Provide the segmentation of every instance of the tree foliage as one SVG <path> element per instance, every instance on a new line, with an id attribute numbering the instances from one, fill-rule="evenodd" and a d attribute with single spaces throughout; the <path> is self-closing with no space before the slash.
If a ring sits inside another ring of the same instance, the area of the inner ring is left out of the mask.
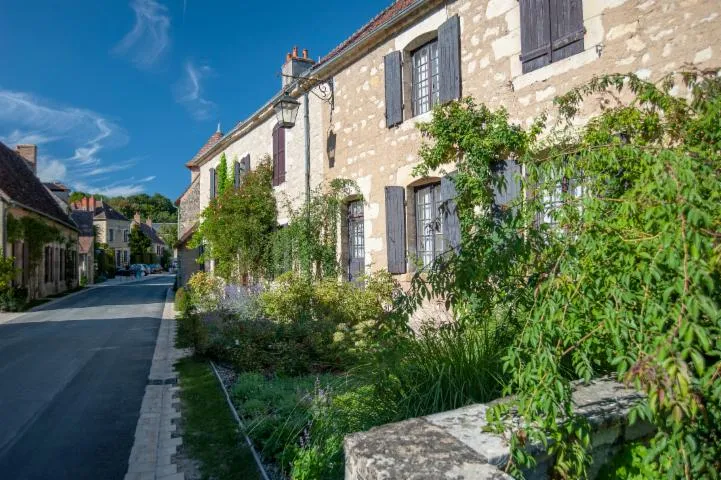
<path id="1" fill-rule="evenodd" d="M 145 258 L 152 244 L 152 242 L 150 238 L 144 234 L 142 230 L 138 224 L 133 224 L 129 237 L 129 245 L 131 257 L 133 263 L 141 263 L 145 262 Z"/>
<path id="2" fill-rule="evenodd" d="M 511 401 L 495 407 L 489 416 L 496 428 L 509 433 L 513 454 L 507 469 L 517 475 L 534 461 L 526 449 L 530 444 L 543 445 L 555 456 L 554 475 L 563 478 L 585 478 L 589 462 L 589 424 L 572 413 L 572 382 L 609 374 L 648 395 L 631 413 L 631 420 L 649 419 L 658 429 L 644 461 L 655 471 L 669 478 L 718 478 L 721 467 L 721 277 L 721 175 L 721 81 L 714 72 L 690 72 L 666 77 L 656 85 L 632 75 L 610 75 L 598 78 L 556 100 L 560 121 L 550 125 L 543 116 L 527 129 L 511 123 L 505 110 L 493 111 L 468 99 L 436 108 L 432 121 L 420 128 L 429 141 L 420 152 L 423 161 L 418 174 L 437 167 L 456 169 L 457 208 L 463 237 L 460 253 L 449 252 L 426 273 L 415 277 L 405 305 L 409 311 L 425 296 L 444 295 L 461 322 L 492 322 L 501 317 L 516 328 L 516 340 L 503 359 L 510 380 L 505 393 L 515 395 Z M 494 192 L 506 187 L 499 167 L 508 159 L 516 159 L 524 168 L 523 194 L 507 207 L 494 204 Z M 584 102 L 598 101 L 602 108 L 600 114 L 579 128 L 578 113 Z M 674 86 L 689 92 L 688 98 L 671 95 Z M 521 422 L 507 422 L 510 413 L 520 416 Z"/>
<path id="3" fill-rule="evenodd" d="M 144 218 L 151 218 L 156 223 L 172 223 L 177 222 L 177 211 L 175 206 L 171 200 L 160 193 L 156 193 L 151 196 L 144 193 L 126 196 L 109 197 L 104 195 L 88 193 L 79 191 L 71 193 L 70 198 L 70 202 L 76 202 L 88 197 L 92 196 L 98 200 L 103 200 L 131 220 L 137 211 Z"/>
<path id="4" fill-rule="evenodd" d="M 211 201 L 210 205 L 203 211 L 200 226 L 191 243 L 195 247 L 205 245 L 205 257 L 215 259 L 215 272 L 226 280 L 234 279 L 240 281 L 246 275 L 261 277 L 267 274 L 272 242 L 272 237 L 277 225 L 277 208 L 272 185 L 272 168 L 267 156 L 256 168 L 245 175 L 239 189 L 230 188 Z"/>

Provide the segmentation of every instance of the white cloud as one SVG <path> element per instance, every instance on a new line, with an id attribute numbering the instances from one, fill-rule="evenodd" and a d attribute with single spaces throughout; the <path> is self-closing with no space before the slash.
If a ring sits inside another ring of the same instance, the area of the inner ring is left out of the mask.
<path id="1" fill-rule="evenodd" d="M 113 50 L 116 54 L 128 55 L 132 57 L 134 63 L 141 68 L 148 68 L 152 66 L 159 60 L 170 45 L 169 29 L 170 25 L 170 18 L 166 7 L 155 0 L 133 0 L 129 6 L 135 11 L 135 23 L 133 28 L 120 42 Z"/>
<path id="2" fill-rule="evenodd" d="M 175 98 L 177 102 L 184 106 L 193 117 L 197 120 L 206 120 L 212 118 L 216 111 L 216 104 L 204 97 L 203 81 L 214 73 L 211 67 L 207 65 L 196 66 L 190 59 L 185 63 L 184 74 L 180 81 L 175 86 Z"/>
<path id="3" fill-rule="evenodd" d="M 94 192 L 142 192 L 147 179 L 136 180 L 132 177 L 121 181 L 115 176 L 103 177 L 104 174 L 119 172 L 130 169 L 137 164 L 138 158 L 112 163 L 102 159 L 106 150 L 122 146 L 128 142 L 128 137 L 124 130 L 108 118 L 91 110 L 59 105 L 27 93 L 0 89 L 0 139 L 11 148 L 20 143 L 31 143 L 40 145 L 38 163 L 38 177 L 44 181 L 63 181 L 78 190 Z M 93 179 L 89 185 L 85 179 Z M 117 182 L 108 185 L 108 180 Z"/>
<path id="4" fill-rule="evenodd" d="M 60 160 L 45 156 L 39 156 L 38 161 L 37 174 L 41 181 L 45 182 L 60 181 L 66 178 L 67 172 L 66 166 Z"/>
<path id="5" fill-rule="evenodd" d="M 156 177 L 154 176 L 149 176 L 137 180 L 133 177 L 103 186 L 81 182 L 75 183 L 75 188 L 81 191 L 97 193 L 102 195 L 111 196 L 126 196 L 141 193 L 145 191 L 145 185 L 142 185 L 153 181 Z"/>

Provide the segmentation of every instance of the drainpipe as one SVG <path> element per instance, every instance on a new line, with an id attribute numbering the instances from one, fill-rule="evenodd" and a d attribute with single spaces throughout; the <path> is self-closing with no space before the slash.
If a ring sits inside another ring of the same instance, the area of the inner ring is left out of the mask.
<path id="1" fill-rule="evenodd" d="M 7 208 L 4 200 L 0 198 L 0 258 L 5 258 L 6 256 L 7 232 L 7 219 L 6 212 Z"/>
<path id="2" fill-rule="evenodd" d="M 307 90 L 304 94 L 304 102 L 305 110 L 304 114 L 305 134 L 305 178 L 307 227 L 307 231 L 310 236 L 311 221 L 310 202 L 311 198 L 310 175 L 311 164 L 310 155 L 310 129 L 309 100 L 309 93 Z M 308 267 L 309 278 L 312 278 L 312 264 L 310 261 Z"/>

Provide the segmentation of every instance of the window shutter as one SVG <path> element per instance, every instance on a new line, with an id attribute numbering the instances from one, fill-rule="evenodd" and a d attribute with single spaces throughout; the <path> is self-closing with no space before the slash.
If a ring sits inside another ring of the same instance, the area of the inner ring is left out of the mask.
<path id="1" fill-rule="evenodd" d="M 501 188 L 493 187 L 494 201 L 494 211 L 499 212 L 504 210 L 504 208 L 514 201 L 521 195 L 522 188 L 519 177 L 521 173 L 521 167 L 516 161 L 509 159 L 498 164 L 494 171 L 498 174 L 503 176 L 505 186 Z"/>
<path id="2" fill-rule="evenodd" d="M 549 0 L 520 0 L 521 32 L 522 53 L 520 57 L 523 68 L 523 73 L 529 72 L 549 64 L 551 61 L 551 37 L 550 33 L 551 19 L 550 5 Z"/>
<path id="3" fill-rule="evenodd" d="M 272 167 L 272 185 L 275 186 L 279 185 L 278 179 L 279 175 L 279 171 L 278 160 L 279 160 L 278 153 L 278 135 L 279 127 L 280 126 L 276 125 L 273 130 L 272 135 L 272 144 L 273 154 L 272 158 L 273 162 Z"/>
<path id="4" fill-rule="evenodd" d="M 388 267 L 389 272 L 393 274 L 400 274 L 406 272 L 406 248 L 405 225 L 405 191 L 403 187 L 397 186 L 386 186 L 385 191 L 386 225 L 386 239 L 387 245 Z"/>
<path id="5" fill-rule="evenodd" d="M 457 193 L 453 176 L 452 175 L 441 178 L 441 209 L 443 217 L 443 233 L 447 246 L 458 252 L 460 248 L 461 240 L 461 234 L 460 225 L 457 213 L 457 209 L 455 200 Z"/>
<path id="6" fill-rule="evenodd" d="M 551 8 L 551 33 L 552 55 L 551 61 L 554 62 L 582 52 L 584 48 L 584 38 L 585 30 L 583 23 L 582 0 L 550 0 Z"/>
<path id="7" fill-rule="evenodd" d="M 216 173 L 215 169 L 211 168 L 209 172 L 210 179 L 209 184 L 210 182 L 210 198 L 213 199 L 215 198 L 217 194 L 216 181 Z"/>
<path id="8" fill-rule="evenodd" d="M 384 57 L 385 84 L 386 124 L 388 128 L 402 123 L 402 91 L 401 58 L 401 52 L 397 51 L 389 54 Z"/>
<path id="9" fill-rule="evenodd" d="M 233 165 L 234 167 L 234 188 L 237 189 L 240 187 L 241 169 L 240 163 L 236 160 Z"/>
<path id="10" fill-rule="evenodd" d="M 440 76 L 439 95 L 441 104 L 452 100 L 460 98 L 461 94 L 460 59 L 460 20 L 458 15 L 455 15 L 442 24 L 438 30 Z"/>
<path id="11" fill-rule="evenodd" d="M 285 136 L 285 132 L 286 132 L 284 128 L 279 128 L 278 131 L 278 185 L 282 184 L 285 180 L 286 172 L 286 162 L 285 151 L 286 147 Z"/>
<path id="12" fill-rule="evenodd" d="M 250 164 L 250 156 L 248 153 L 241 161 L 244 175 L 250 172 L 251 167 Z"/>

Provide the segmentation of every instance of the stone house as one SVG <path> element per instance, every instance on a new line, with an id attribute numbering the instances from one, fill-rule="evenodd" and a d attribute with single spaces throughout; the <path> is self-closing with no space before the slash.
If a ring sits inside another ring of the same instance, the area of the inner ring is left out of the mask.
<path id="1" fill-rule="evenodd" d="M 422 140 L 416 125 L 431 119 L 434 104 L 469 96 L 493 109 L 505 107 L 513 121 L 526 126 L 543 111 L 553 112 L 553 98 L 601 74 L 631 72 L 652 82 L 687 64 L 718 69 L 721 38 L 721 9 L 715 0 L 397 0 L 305 72 L 295 74 L 332 84 L 333 101 L 328 103 L 310 97 L 311 183 L 345 177 L 357 181 L 363 199 L 349 197 L 340 227 L 340 253 L 347 277 L 386 268 L 404 282 L 416 264 L 427 264 L 456 240 L 453 217 L 438 222 L 440 204 L 453 195 L 452 184 L 438 171 L 422 179 L 413 176 Z M 252 167 L 262 153 L 270 152 L 275 120 L 271 108 L 278 95 L 188 164 L 198 182 L 201 211 L 211 199 L 212 170 L 225 150 L 229 160 L 250 155 Z M 277 189 L 297 196 L 302 190 L 302 121 L 284 134 L 285 186 Z M 580 113 L 584 119 L 592 116 L 599 107 L 589 102 Z M 509 178 L 524 173 L 510 161 L 506 173 Z M 299 96 L 298 83 L 285 85 L 292 96 Z M 283 70 L 288 71 L 296 55 L 290 55 Z M 509 189 L 508 198 L 520 193 Z"/>
<path id="2" fill-rule="evenodd" d="M 73 210 L 89 211 L 93 213 L 93 223 L 96 233 L 96 244 L 106 244 L 114 251 L 115 267 L 122 267 L 127 266 L 130 262 L 129 236 L 130 232 L 130 220 L 104 201 L 95 199 L 94 197 L 85 197 L 71 206 Z"/>
<path id="3" fill-rule="evenodd" d="M 177 199 L 175 203 L 178 209 L 178 240 L 176 244 L 177 254 L 177 282 L 179 286 L 185 285 L 190 277 L 196 272 L 204 268 L 197 262 L 200 255 L 200 248 L 189 248 L 188 244 L 197 229 L 200 213 L 200 197 L 199 180 L 197 177 L 181 196 Z"/>
<path id="4" fill-rule="evenodd" d="M 94 284 L 95 270 L 95 248 L 94 215 L 92 211 L 82 210 L 72 210 L 71 217 L 79 229 L 78 256 L 79 254 L 78 269 L 78 278 L 86 280 L 87 284 Z"/>
<path id="5" fill-rule="evenodd" d="M 14 258 L 18 273 L 14 281 L 15 287 L 26 288 L 30 299 L 43 297 L 63 292 L 77 286 L 78 237 L 79 231 L 74 222 L 58 204 L 54 196 L 45 187 L 36 176 L 37 156 L 37 147 L 33 145 L 19 145 L 16 152 L 0 142 L 0 256 Z M 44 245 L 32 245 L 32 240 L 28 236 L 35 232 L 20 232 L 17 228 L 26 218 L 36 221 L 33 228 L 52 229 L 57 233 L 56 238 Z"/>
<path id="6" fill-rule="evenodd" d="M 151 254 L 155 259 L 151 262 L 160 264 L 160 259 L 167 247 L 165 243 L 155 229 L 151 218 L 146 218 L 145 222 L 142 221 L 140 213 L 136 212 L 130 227 L 131 229 L 137 225 L 145 236 L 151 240 L 151 245 L 149 250 Z"/>

